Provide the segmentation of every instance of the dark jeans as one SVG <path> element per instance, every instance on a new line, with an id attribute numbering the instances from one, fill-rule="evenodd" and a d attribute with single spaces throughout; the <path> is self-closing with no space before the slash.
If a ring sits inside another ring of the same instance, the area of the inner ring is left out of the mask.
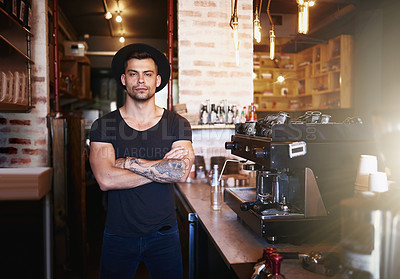
<path id="1" fill-rule="evenodd" d="M 117 235 L 111 234 L 106 231 L 104 232 L 103 243 L 100 267 L 100 278 L 105 279 L 132 279 L 140 262 L 144 262 L 153 279 L 178 279 L 182 278 L 182 262 L 181 249 L 179 239 L 179 232 L 176 223 L 172 228 L 156 232 L 148 236 L 140 237 L 121 237 Z"/>

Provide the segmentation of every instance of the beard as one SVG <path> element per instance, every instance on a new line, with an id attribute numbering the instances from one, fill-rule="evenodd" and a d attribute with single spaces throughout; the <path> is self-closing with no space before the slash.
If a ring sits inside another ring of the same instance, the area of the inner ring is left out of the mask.
<path id="1" fill-rule="evenodd" d="M 141 102 L 144 102 L 152 98 L 155 94 L 155 92 L 151 92 L 150 87 L 146 86 L 134 86 L 130 89 L 132 90 L 127 90 L 127 95 L 133 99 L 133 100 Z M 136 90 L 138 87 L 142 88 L 146 87 L 146 91 L 136 91 Z"/>

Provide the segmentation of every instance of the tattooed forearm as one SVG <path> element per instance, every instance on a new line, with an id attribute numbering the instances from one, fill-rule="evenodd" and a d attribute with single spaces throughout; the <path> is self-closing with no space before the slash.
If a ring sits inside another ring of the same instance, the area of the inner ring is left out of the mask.
<path id="1" fill-rule="evenodd" d="M 189 159 L 186 158 L 182 160 L 172 160 L 174 159 L 168 160 L 164 160 L 160 162 L 153 165 L 158 172 L 162 175 L 166 175 L 172 177 L 179 178 L 183 177 L 186 171 L 188 170 L 190 163 Z"/>
<path id="2" fill-rule="evenodd" d="M 176 159 L 170 159 L 158 161 L 157 163 L 151 164 L 146 164 L 145 162 L 141 162 L 139 159 L 131 157 L 129 161 L 129 165 L 128 169 L 133 172 L 144 176 L 154 181 L 159 182 L 174 182 L 178 181 L 183 177 L 184 177 L 190 166 L 190 159 L 186 158 L 180 160 Z"/>

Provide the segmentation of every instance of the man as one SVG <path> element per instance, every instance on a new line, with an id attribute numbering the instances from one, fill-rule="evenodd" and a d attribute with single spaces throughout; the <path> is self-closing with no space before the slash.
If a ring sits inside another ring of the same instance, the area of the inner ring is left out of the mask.
<path id="1" fill-rule="evenodd" d="M 172 182 L 185 182 L 194 159 L 194 154 L 191 142 L 191 129 L 188 121 L 174 112 L 168 111 L 155 105 L 155 93 L 162 89 L 168 82 L 171 70 L 166 56 L 153 47 L 143 44 L 131 44 L 118 51 L 112 60 L 112 71 L 116 79 L 126 90 L 126 102 L 124 106 L 100 118 L 93 123 L 91 130 L 90 164 L 101 190 L 108 191 L 108 204 L 106 225 L 104 231 L 100 270 L 100 278 L 120 279 L 133 277 L 140 261 L 144 262 L 153 278 L 182 278 L 182 262 L 173 196 Z"/>

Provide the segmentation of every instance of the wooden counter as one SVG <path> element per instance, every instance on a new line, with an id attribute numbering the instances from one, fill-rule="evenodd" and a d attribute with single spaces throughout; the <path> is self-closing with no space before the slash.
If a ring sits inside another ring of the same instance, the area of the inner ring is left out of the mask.
<path id="1" fill-rule="evenodd" d="M 35 168 L 0 168 L 0 200 L 40 200 L 50 191 L 51 187 L 52 169 L 48 167 L 39 167 Z"/>
<path id="2" fill-rule="evenodd" d="M 270 244 L 264 239 L 259 237 L 248 227 L 238 219 L 236 214 L 224 203 L 221 211 L 212 211 L 210 207 L 209 193 L 210 191 L 209 185 L 205 184 L 178 183 L 176 187 L 191 208 L 198 216 L 200 222 L 219 252 L 221 256 L 227 265 L 234 270 L 238 278 L 250 278 L 253 271 L 254 264 L 261 258 L 264 247 L 274 247 L 279 251 L 308 253 L 314 251 L 319 251 L 330 252 L 339 250 L 340 243 L 317 243 L 298 246 L 289 244 Z M 303 269 L 299 260 L 289 260 L 285 259 L 282 266 L 281 271 L 287 279 L 294 278 L 298 279 L 319 278 L 327 278 L 326 276 L 320 275 Z"/>

